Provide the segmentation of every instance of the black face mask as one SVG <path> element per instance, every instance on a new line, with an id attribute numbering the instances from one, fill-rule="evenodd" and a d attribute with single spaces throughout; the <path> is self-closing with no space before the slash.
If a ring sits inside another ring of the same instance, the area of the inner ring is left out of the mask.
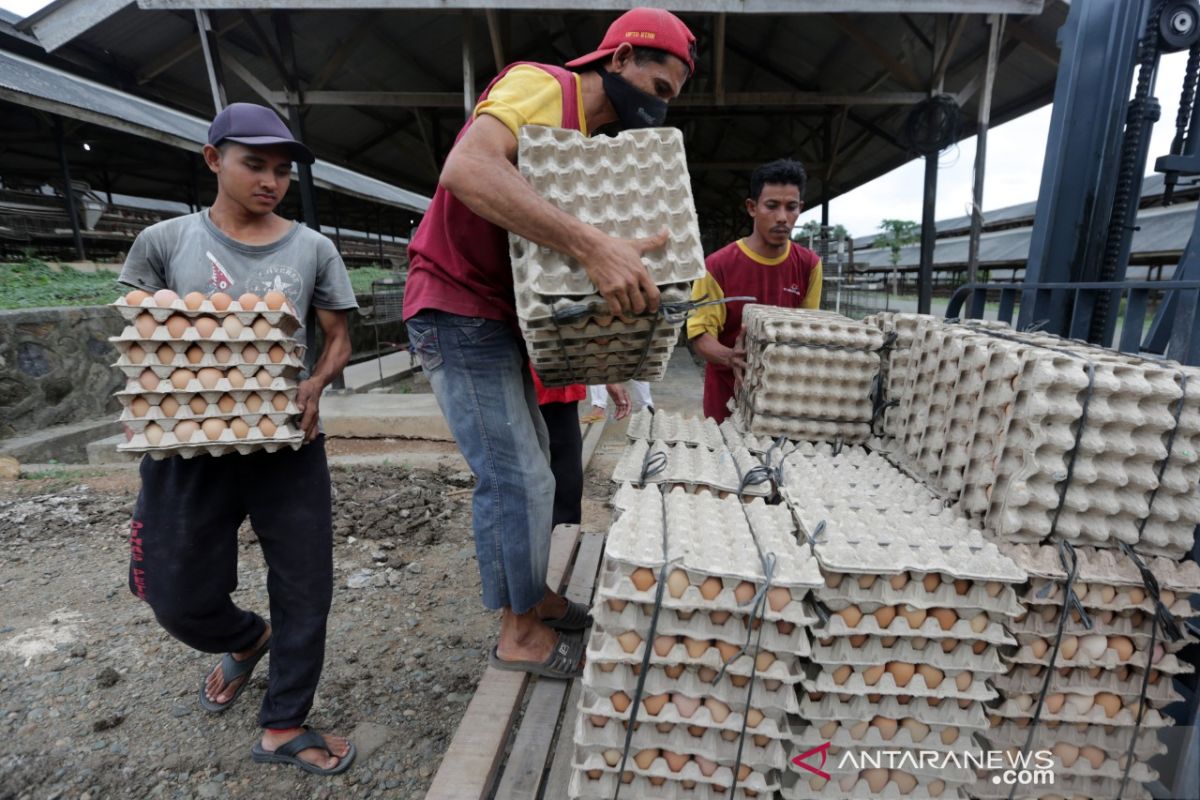
<path id="1" fill-rule="evenodd" d="M 627 129 L 649 128 L 662 126 L 667 116 L 668 106 L 666 102 L 641 90 L 619 75 L 600 68 L 598 71 L 602 79 L 605 93 L 617 114 L 622 128 Z"/>

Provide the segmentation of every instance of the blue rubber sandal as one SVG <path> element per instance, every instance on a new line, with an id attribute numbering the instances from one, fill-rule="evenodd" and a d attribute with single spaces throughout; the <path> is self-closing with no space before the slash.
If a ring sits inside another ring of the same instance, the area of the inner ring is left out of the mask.
<path id="1" fill-rule="evenodd" d="M 251 754 L 253 761 L 260 763 L 271 763 L 295 765 L 312 774 L 326 776 L 337 775 L 347 770 L 355 760 L 357 747 L 350 741 L 348 752 L 343 756 L 339 756 L 328 748 L 323 735 L 304 725 L 305 732 L 271 751 L 266 751 L 259 742 L 252 747 Z M 339 758 L 338 765 L 328 769 L 319 767 L 300 758 L 299 753 L 308 748 L 318 748 L 326 751 L 329 755 Z"/>

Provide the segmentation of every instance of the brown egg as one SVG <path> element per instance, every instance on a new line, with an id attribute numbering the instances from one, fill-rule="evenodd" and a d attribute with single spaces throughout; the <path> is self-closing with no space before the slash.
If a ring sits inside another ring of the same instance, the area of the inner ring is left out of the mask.
<path id="1" fill-rule="evenodd" d="M 882 629 L 886 629 L 890 626 L 896 615 L 896 610 L 894 606 L 880 606 L 873 614 L 878 626 Z"/>
<path id="2" fill-rule="evenodd" d="M 1095 695 L 1094 700 L 1094 704 L 1103 708 L 1105 713 L 1106 717 L 1110 719 L 1114 717 L 1121 711 L 1123 703 L 1117 695 L 1105 692 L 1102 692 Z"/>
<path id="3" fill-rule="evenodd" d="M 165 325 L 169 334 L 173 338 L 178 339 L 183 337 L 185 332 L 191 327 L 189 320 L 185 317 L 179 314 L 172 314 L 166 321 Z"/>
<path id="4" fill-rule="evenodd" d="M 880 736 L 884 741 L 890 741 L 894 736 L 898 729 L 898 724 L 896 720 L 876 715 L 870 722 L 870 726 L 879 730 Z"/>
<path id="5" fill-rule="evenodd" d="M 914 665 L 905 662 L 891 661 L 886 666 L 886 671 L 892 675 L 896 685 L 900 687 L 904 687 L 908 685 L 915 671 Z M 874 681 L 870 681 L 867 685 L 874 685 Z"/>
<path id="6" fill-rule="evenodd" d="M 281 292 L 276 290 L 272 290 L 265 293 L 264 300 L 268 309 L 276 311 L 282 309 L 287 300 L 286 296 Z"/>
<path id="7" fill-rule="evenodd" d="M 908 773 L 898 770 L 892 769 L 889 774 L 892 783 L 895 784 L 902 796 L 910 794 L 916 787 L 918 782 L 916 777 Z"/>
<path id="8" fill-rule="evenodd" d="M 1032 641 L 1029 646 L 1032 654 L 1035 658 L 1043 658 L 1048 649 L 1048 644 L 1046 640 L 1041 638 L 1037 638 Z"/>
<path id="9" fill-rule="evenodd" d="M 928 689 L 932 690 L 937 689 L 944 679 L 944 675 L 943 671 L 927 663 L 923 663 L 917 666 L 916 670 L 923 678 Z"/>
<path id="10" fill-rule="evenodd" d="M 198 310 L 203 302 L 206 300 L 205 295 L 197 291 L 193 291 L 184 296 L 183 301 L 186 308 L 190 310 Z"/>
<path id="11" fill-rule="evenodd" d="M 154 391 L 158 385 L 158 376 L 150 369 L 143 369 L 142 374 L 138 375 L 138 383 L 145 391 Z"/>
<path id="12" fill-rule="evenodd" d="M 861 620 L 863 615 L 858 606 L 850 605 L 843 610 L 836 612 L 837 616 L 841 617 L 846 627 L 851 628 L 857 627 Z"/>
<path id="13" fill-rule="evenodd" d="M 661 635 L 655 637 L 653 648 L 654 652 L 661 657 L 667 656 L 675 645 L 677 640 L 675 636 Z"/>
<path id="14" fill-rule="evenodd" d="M 217 322 L 214 318 L 206 316 L 201 316 L 194 320 L 193 325 L 199 336 L 205 339 L 210 339 L 218 326 Z"/>
<path id="15" fill-rule="evenodd" d="M 236 405 L 235 399 L 227 393 L 222 395 L 217 402 L 218 409 L 223 413 L 227 414 L 232 412 Z"/>
<path id="16" fill-rule="evenodd" d="M 909 576 L 907 572 L 902 572 L 893 576 L 888 579 L 889 585 L 893 590 L 898 591 L 902 590 L 907 584 L 909 580 Z"/>
<path id="17" fill-rule="evenodd" d="M 680 569 L 675 569 L 668 575 L 667 582 L 667 590 L 671 597 L 678 599 L 682 597 L 684 592 L 690 585 L 690 581 L 686 573 Z M 286 395 L 284 399 L 286 405 Z"/>
<path id="18" fill-rule="evenodd" d="M 273 382 L 273 377 L 264 369 L 259 369 L 254 376 L 255 380 L 260 387 L 265 388 L 269 387 Z M 653 575 L 651 572 L 651 585 L 653 582 Z"/>
<path id="19" fill-rule="evenodd" d="M 876 581 L 876 575 L 872 574 L 863 574 L 858 577 L 857 582 L 858 587 L 863 590 L 870 590 Z"/>
<path id="20" fill-rule="evenodd" d="M 659 714 L 670 698 L 669 693 L 662 693 L 662 694 L 645 697 L 642 702 L 645 709 L 650 715 L 655 716 Z"/>
<path id="21" fill-rule="evenodd" d="M 889 780 L 889 770 L 884 768 L 871 768 L 862 771 L 860 775 L 862 779 L 866 780 L 868 786 L 873 793 L 881 793 Z"/>
<path id="22" fill-rule="evenodd" d="M 206 437 L 211 441 L 217 440 L 227 428 L 225 421 L 220 419 L 211 418 L 206 420 L 202 423 L 201 427 Z"/>
<path id="23" fill-rule="evenodd" d="M 143 312 L 136 317 L 134 321 L 134 327 L 140 337 L 144 339 L 150 339 L 159 325 L 152 316 L 147 312 Z"/>
<path id="24" fill-rule="evenodd" d="M 609 718 L 602 715 L 589 715 L 589 720 L 594 727 L 603 728 L 607 725 Z"/>
<path id="25" fill-rule="evenodd" d="M 980 612 L 970 619 L 970 627 L 974 633 L 983 633 L 991 622 L 986 612 Z"/>
<path id="26" fill-rule="evenodd" d="M 615 598 L 610 598 L 606 600 L 606 602 L 610 609 L 617 613 L 623 611 L 627 604 L 627 601 Z"/>
<path id="27" fill-rule="evenodd" d="M 190 442 L 194 435 L 199 430 L 199 426 L 195 421 L 189 420 L 183 420 L 176 424 L 173 430 L 174 435 L 178 441 L 183 443 Z"/>
<path id="28" fill-rule="evenodd" d="M 667 763 L 669 769 L 673 772 L 680 772 L 690 759 L 689 755 L 676 753 L 664 750 L 663 756 Z"/>
<path id="29" fill-rule="evenodd" d="M 730 675 L 729 680 L 732 685 L 739 688 L 745 687 L 749 682 L 749 676 Z"/>
<path id="30" fill-rule="evenodd" d="M 260 357 L 260 352 L 254 345 L 246 344 L 241 351 L 241 358 L 244 363 L 250 364 L 254 364 L 258 362 Z"/>
<path id="31" fill-rule="evenodd" d="M 188 369 L 181 368 L 174 370 L 171 374 L 170 378 L 173 388 L 180 390 L 186 388 L 191 381 L 196 378 L 196 373 Z"/>
<path id="32" fill-rule="evenodd" d="M 1145 599 L 1145 591 L 1140 587 L 1131 587 L 1128 591 L 1129 602 L 1134 605 L 1141 604 Z"/>
<path id="33" fill-rule="evenodd" d="M 618 691 L 609 696 L 612 707 L 619 713 L 623 713 L 629 707 L 631 700 L 629 696 L 622 691 Z"/>
<path id="34" fill-rule="evenodd" d="M 616 767 L 620 762 L 622 755 L 622 751 L 614 748 L 604 750 L 602 756 L 606 764 L 611 767 Z"/>
<path id="35" fill-rule="evenodd" d="M 730 712 L 729 706 L 713 697 L 707 697 L 704 702 L 705 707 L 709 710 L 713 720 L 718 723 L 723 722 L 728 716 Z"/>
<path id="36" fill-rule="evenodd" d="M 898 637 L 894 636 L 889 636 L 887 637 L 881 637 L 879 641 L 883 647 L 888 648 L 892 647 L 898 641 Z M 865 642 L 867 638 L 865 634 L 858 636 L 853 636 L 849 637 L 851 645 L 855 647 L 861 647 Z"/>
<path id="37" fill-rule="evenodd" d="M 709 617 L 712 623 L 719 626 L 723 625 L 728 621 L 731 616 L 731 613 L 727 611 L 714 611 L 709 613 Z"/>
<path id="38" fill-rule="evenodd" d="M 124 302 L 129 306 L 141 306 L 151 295 L 144 291 L 136 289 L 127 293 L 124 297 Z"/>
<path id="39" fill-rule="evenodd" d="M 185 357 L 190 364 L 198 364 L 203 359 L 204 353 L 200 346 L 193 344 L 185 350 Z"/>
<path id="40" fill-rule="evenodd" d="M 878 682 L 885 672 L 885 665 L 876 665 L 865 669 L 862 673 L 862 677 L 865 685 L 873 686 Z"/>
<path id="41" fill-rule="evenodd" d="M 153 297 L 156 306 L 163 308 L 171 307 L 179 298 L 177 293 L 169 289 L 160 289 L 154 293 Z"/>
<path id="42" fill-rule="evenodd" d="M 955 684 L 957 689 L 961 692 L 967 692 L 973 684 L 973 674 L 969 671 L 964 671 L 959 673 L 955 677 Z"/>
<path id="43" fill-rule="evenodd" d="M 990 645 L 990 643 L 984 640 L 980 640 L 972 643 L 972 652 L 977 655 L 981 655 Z"/>
<path id="44" fill-rule="evenodd" d="M 180 404 L 174 396 L 166 395 L 162 399 L 158 405 L 164 416 L 170 417 L 174 417 L 180 408 Z"/>
<path id="45" fill-rule="evenodd" d="M 914 637 L 908 641 L 914 649 L 920 650 L 924 650 L 928 642 L 928 637 Z M 888 637 L 894 640 L 895 637 Z"/>
<path id="46" fill-rule="evenodd" d="M 1128 637 L 1122 636 L 1113 636 L 1108 638 L 1107 643 L 1107 647 L 1115 651 L 1120 661 L 1127 661 L 1133 656 L 1135 648 L 1133 642 Z"/>
<path id="47" fill-rule="evenodd" d="M 829 588 L 835 589 L 839 587 L 842 581 L 844 576 L 842 573 L 835 572 L 831 572 L 825 575 L 825 585 Z"/>
<path id="48" fill-rule="evenodd" d="M 697 640 L 683 635 L 682 642 L 689 656 L 694 659 L 702 657 L 705 651 L 709 648 L 710 644 L 709 640 Z"/>
<path id="49" fill-rule="evenodd" d="M 969 592 L 971 585 L 970 581 L 963 579 L 957 579 L 953 581 L 956 594 L 961 595 L 965 595 Z"/>
<path id="50" fill-rule="evenodd" d="M 953 727 L 946 727 L 941 730 L 940 737 L 941 742 L 946 745 L 951 745 L 958 740 L 960 733 L 960 729 Z"/>
<path id="51" fill-rule="evenodd" d="M 763 672 L 769 669 L 770 665 L 776 661 L 776 656 L 770 652 L 762 651 L 755 658 L 756 669 L 760 672 Z"/>
<path id="52" fill-rule="evenodd" d="M 698 710 L 702 702 L 699 698 L 695 698 L 675 692 L 671 697 L 671 701 L 680 715 L 685 718 L 691 718 L 694 713 Z"/>
<path id="53" fill-rule="evenodd" d="M 228 338 L 233 339 L 240 337 L 245 326 L 235 315 L 229 315 L 222 321 L 221 326 L 224 330 Z"/>
<path id="54" fill-rule="evenodd" d="M 1175 592 L 1168 589 L 1162 589 L 1160 592 L 1159 598 L 1164 607 L 1170 610 L 1175 602 Z"/>
<path id="55" fill-rule="evenodd" d="M 149 402 L 145 398 L 137 395 L 129 404 L 129 408 L 132 415 L 136 417 L 143 417 L 148 413 L 150 406 Z"/>
<path id="56" fill-rule="evenodd" d="M 251 327 L 256 338 L 261 339 L 267 339 L 272 329 L 271 325 L 264 317 L 258 317 L 253 323 Z"/>
<path id="57" fill-rule="evenodd" d="M 773 587 L 767 591 L 767 601 L 771 610 L 778 612 L 783 610 L 788 604 L 792 602 L 792 595 L 789 589 L 785 587 Z"/>
<path id="58" fill-rule="evenodd" d="M 263 417 L 258 423 L 258 427 L 263 436 L 267 438 L 273 437 L 277 431 L 277 425 L 268 418 Z"/>
<path id="59" fill-rule="evenodd" d="M 928 615 L 936 619 L 940 627 L 943 631 L 947 631 L 951 629 L 958 620 L 958 616 L 952 609 L 944 608 L 933 608 L 929 610 Z"/>
<path id="60" fill-rule="evenodd" d="M 158 446 L 161 442 L 164 432 L 162 427 L 152 421 L 144 428 L 143 433 L 148 443 L 152 446 Z"/>
<path id="61" fill-rule="evenodd" d="M 746 581 L 742 581 L 734 588 L 734 595 L 739 605 L 746 605 L 755 596 L 756 590 L 752 583 Z"/>
<path id="62" fill-rule="evenodd" d="M 615 637 L 625 653 L 634 653 L 642 641 L 642 637 L 635 631 L 627 631 Z"/>
<path id="63" fill-rule="evenodd" d="M 1060 657 L 1069 660 L 1073 660 L 1078 650 L 1079 645 L 1079 641 L 1077 637 L 1072 635 L 1065 635 L 1060 642 L 1059 653 Z"/>
<path id="64" fill-rule="evenodd" d="M 1061 693 L 1046 694 L 1044 705 L 1047 711 L 1051 714 L 1057 714 L 1063 707 L 1065 700 L 1065 695 Z"/>
<path id="65" fill-rule="evenodd" d="M 777 632 L 783 636 L 790 636 L 796 628 L 795 624 L 791 622 L 781 620 L 776 622 Z"/>
<path id="66" fill-rule="evenodd" d="M 906 718 L 900 721 L 900 728 L 908 731 L 912 742 L 921 742 L 927 737 L 930 731 L 930 727 L 914 718 Z"/>
<path id="67" fill-rule="evenodd" d="M 833 670 L 832 675 L 833 681 L 838 685 L 844 685 L 853 672 L 852 666 L 846 665 L 841 665 Z"/>
<path id="68" fill-rule="evenodd" d="M 196 394 L 191 397 L 188 402 L 188 407 L 191 412 L 196 415 L 200 415 L 205 413 L 209 407 L 209 403 L 202 395 Z"/>
<path id="69" fill-rule="evenodd" d="M 724 663 L 728 663 L 741 649 L 739 645 L 718 640 L 715 640 L 714 645 L 720 653 L 721 659 Z"/>
<path id="70" fill-rule="evenodd" d="M 597 662 L 596 666 L 600 671 L 605 672 L 611 672 L 615 670 L 616 664 L 615 662 Z"/>
<path id="71" fill-rule="evenodd" d="M 246 292 L 239 297 L 237 301 L 238 304 L 243 311 L 254 311 L 260 302 L 259 296 L 251 292 Z"/>
<path id="72" fill-rule="evenodd" d="M 945 782 L 939 779 L 936 779 L 926 786 L 926 790 L 929 794 L 929 796 L 934 798 L 939 797 L 945 792 Z M 990 493 L 990 486 L 989 488 L 989 495 Z"/>
<path id="73" fill-rule="evenodd" d="M 243 400 L 244 404 L 249 412 L 254 413 L 258 412 L 262 405 L 262 398 L 257 394 L 250 394 Z"/>
<path id="74" fill-rule="evenodd" d="M 242 418 L 238 417 L 229 422 L 229 426 L 235 437 L 239 439 L 243 439 L 246 438 L 249 432 L 249 426 Z"/>
<path id="75" fill-rule="evenodd" d="M 643 770 L 648 770 L 654 761 L 659 755 L 660 751 L 656 748 L 639 750 L 634 756 L 634 760 L 638 767 Z"/>
<path id="76" fill-rule="evenodd" d="M 156 349 L 155 354 L 158 363 L 162 365 L 170 365 L 173 361 L 175 357 L 175 351 L 169 344 L 163 344 Z"/>
<path id="77" fill-rule="evenodd" d="M 209 390 L 214 390 L 223 376 L 223 372 L 218 369 L 209 367 L 199 370 L 195 375 L 204 389 Z"/>
<path id="78" fill-rule="evenodd" d="M 959 644 L 959 640 L 955 639 L 945 639 L 941 641 L 941 647 L 944 653 L 949 654 L 953 652 Z"/>
<path id="79" fill-rule="evenodd" d="M 936 573 L 927 573 L 922 580 L 922 585 L 926 592 L 931 593 L 935 592 L 940 586 L 942 582 L 940 575 Z"/>
<path id="80" fill-rule="evenodd" d="M 719 578 L 711 576 L 703 581 L 700 585 L 699 590 L 703 598 L 707 600 L 713 600 L 719 595 L 723 588 L 723 583 Z"/>
<path id="81" fill-rule="evenodd" d="M 991 597 L 996 597 L 1003 590 L 1004 584 L 996 581 L 990 581 L 985 583 L 985 592 Z"/>
<path id="82" fill-rule="evenodd" d="M 218 363 L 224 364 L 229 362 L 232 357 L 232 351 L 227 345 L 221 344 L 213 352 L 214 357 Z"/>
<path id="83" fill-rule="evenodd" d="M 696 738 L 702 738 L 708 730 L 705 726 L 691 725 L 686 728 L 688 734 Z"/>
<path id="84" fill-rule="evenodd" d="M 232 301 L 232 297 L 224 292 L 219 292 L 212 295 L 210 299 L 214 309 L 218 311 L 223 311 L 229 308 Z"/>
<path id="85" fill-rule="evenodd" d="M 920 628 L 926 619 L 927 613 L 924 609 L 917 608 L 908 604 L 903 604 L 897 609 L 900 616 L 904 618 L 911 629 L 916 630 Z"/>
<path id="86" fill-rule="evenodd" d="M 643 567 L 634 569 L 630 576 L 630 580 L 638 591 L 647 591 L 655 582 L 655 578 L 654 574 L 650 569 Z M 260 374 L 265 371 L 260 370 Z"/>
<path id="87" fill-rule="evenodd" d="M 138 364 L 142 363 L 145 357 L 145 351 L 139 344 L 132 344 L 126 352 L 126 356 L 131 364 Z"/>
<path id="88" fill-rule="evenodd" d="M 702 775 L 706 777 L 711 777 L 720 766 L 715 762 L 697 755 L 692 757 L 697 765 Z"/>
<path id="89" fill-rule="evenodd" d="M 838 721 L 828 721 L 819 727 L 819 732 L 822 737 L 823 738 L 828 740 L 833 738 L 840 726 Z"/>

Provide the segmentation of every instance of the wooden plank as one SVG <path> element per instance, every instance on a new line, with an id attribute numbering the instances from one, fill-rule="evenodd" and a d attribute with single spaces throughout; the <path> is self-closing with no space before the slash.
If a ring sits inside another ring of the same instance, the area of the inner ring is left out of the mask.
<path id="1" fill-rule="evenodd" d="M 495 796 L 496 800 L 535 800 L 543 777 L 548 756 L 552 748 L 563 701 L 574 681 L 539 679 L 530 695 L 521 724 L 514 741 Z M 566 595 L 569 599 L 589 604 L 604 543 L 604 534 L 592 532 L 583 535 Z M 572 732 L 565 730 L 566 736 L 570 739 Z"/>
<path id="2" fill-rule="evenodd" d="M 494 782 L 516 712 L 519 707 L 529 680 L 529 673 L 498 670 L 488 666 L 443 757 L 425 800 L 468 800 L 487 797 Z M 579 539 L 579 527 L 575 525 L 560 525 L 553 531 L 551 538 L 547 583 L 556 590 L 560 588 Z"/>
<path id="3" fill-rule="evenodd" d="M 544 790 L 541 796 L 544 800 L 555 800 L 568 797 L 568 789 L 571 776 L 574 753 L 573 738 L 578 710 L 579 697 L 581 693 L 581 682 L 573 682 L 566 707 L 559 736 L 558 745 L 555 749 L 550 769 L 544 784 Z"/>
<path id="4" fill-rule="evenodd" d="M 600 440 L 603 435 L 607 418 L 588 424 L 582 446 L 582 467 L 585 474 Z"/>

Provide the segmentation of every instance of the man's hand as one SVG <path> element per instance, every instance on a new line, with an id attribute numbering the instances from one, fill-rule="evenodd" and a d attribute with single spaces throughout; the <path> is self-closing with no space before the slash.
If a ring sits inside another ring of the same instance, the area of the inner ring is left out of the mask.
<path id="1" fill-rule="evenodd" d="M 620 420 L 629 414 L 631 409 L 631 402 L 628 393 L 622 384 L 607 384 L 606 387 L 608 393 L 614 404 L 615 410 L 614 419 Z"/>
<path id="2" fill-rule="evenodd" d="M 641 314 L 647 311 L 653 313 L 658 311 L 660 294 L 641 259 L 644 254 L 662 248 L 669 241 L 669 232 L 665 227 L 655 236 L 634 240 L 617 239 L 603 234 L 581 259 L 584 268 L 594 285 L 607 302 L 614 315 Z"/>
<path id="3" fill-rule="evenodd" d="M 311 442 L 316 438 L 318 430 L 319 410 L 319 403 L 324 384 L 318 380 L 310 378 L 299 383 L 296 399 L 296 404 L 301 413 L 300 426 L 304 434 L 304 442 Z"/>
<path id="4" fill-rule="evenodd" d="M 736 339 L 733 347 L 728 351 L 726 365 L 733 371 L 735 383 L 735 387 L 740 385 L 743 379 L 744 373 L 748 366 L 745 360 L 746 351 L 744 342 L 745 336 L 744 330 L 739 333 Z"/>

